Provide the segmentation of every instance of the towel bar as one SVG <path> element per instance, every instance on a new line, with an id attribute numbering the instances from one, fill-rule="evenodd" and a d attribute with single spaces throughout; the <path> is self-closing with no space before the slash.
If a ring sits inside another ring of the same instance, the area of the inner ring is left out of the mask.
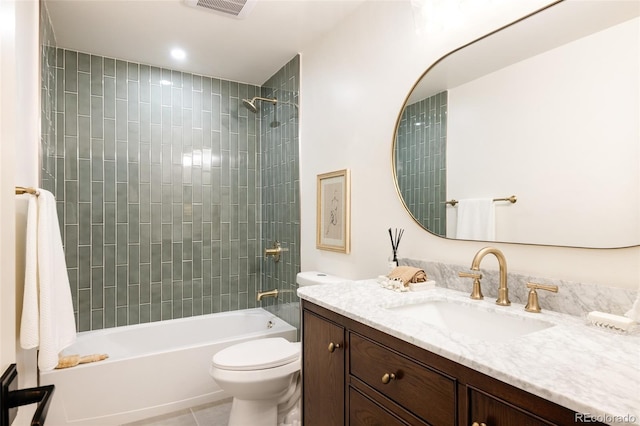
<path id="1" fill-rule="evenodd" d="M 0 426 L 10 426 L 17 414 L 17 408 L 24 405 L 39 403 L 30 424 L 32 426 L 43 426 L 44 424 L 55 387 L 54 385 L 48 385 L 25 389 L 16 389 L 18 384 L 18 374 L 16 364 L 12 364 L 5 371 L 0 378 Z"/>
<path id="2" fill-rule="evenodd" d="M 515 195 L 511 195 L 513 196 L 502 198 L 494 198 L 493 200 L 494 202 L 499 201 L 508 201 L 513 204 L 517 202 L 517 198 Z M 455 205 L 460 202 L 459 201 L 455 199 L 451 199 L 453 200 L 446 201 L 445 204 L 449 204 L 453 206 L 457 206 Z"/>
<path id="3" fill-rule="evenodd" d="M 16 186 L 15 189 L 15 194 L 17 195 L 26 194 L 39 195 L 39 193 L 36 188 L 26 187 Z"/>

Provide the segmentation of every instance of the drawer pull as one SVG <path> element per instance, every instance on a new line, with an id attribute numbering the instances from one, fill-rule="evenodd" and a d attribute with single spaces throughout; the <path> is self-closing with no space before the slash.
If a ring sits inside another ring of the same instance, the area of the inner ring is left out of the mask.
<path id="1" fill-rule="evenodd" d="M 473 422 L 472 426 L 486 426 L 486 424 L 484 423 Z"/>
<path id="2" fill-rule="evenodd" d="M 334 344 L 332 341 L 328 346 L 328 351 L 331 353 L 333 353 L 335 350 L 336 349 L 340 348 L 342 346 L 338 343 Z"/>
<path id="3" fill-rule="evenodd" d="M 387 384 L 391 381 L 396 379 L 396 375 L 393 373 L 385 373 L 382 377 L 382 382 L 383 384 Z"/>

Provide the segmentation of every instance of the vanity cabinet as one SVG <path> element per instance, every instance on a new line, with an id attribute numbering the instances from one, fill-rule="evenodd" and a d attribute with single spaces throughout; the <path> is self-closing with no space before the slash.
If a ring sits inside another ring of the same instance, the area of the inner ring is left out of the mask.
<path id="1" fill-rule="evenodd" d="M 303 311 L 302 343 L 303 341 L 302 370 L 306 373 L 302 375 L 304 393 L 303 398 L 303 415 L 305 419 L 305 426 L 319 426 L 344 424 L 344 407 L 345 395 L 344 391 L 345 375 L 345 331 L 344 327 L 308 311 Z"/>
<path id="2" fill-rule="evenodd" d="M 307 301 L 302 299 L 303 317 L 303 418 L 305 426 L 320 425 L 381 425 L 470 426 L 474 424 L 490 426 L 564 426 L 577 424 L 575 412 L 486 375 Z"/>

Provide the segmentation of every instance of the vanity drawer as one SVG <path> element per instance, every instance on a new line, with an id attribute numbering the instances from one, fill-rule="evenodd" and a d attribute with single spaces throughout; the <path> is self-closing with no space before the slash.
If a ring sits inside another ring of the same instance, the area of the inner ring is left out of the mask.
<path id="1" fill-rule="evenodd" d="M 404 407 L 415 415 L 434 426 L 447 425 L 453 426 L 455 422 L 456 404 L 456 381 L 374 342 L 354 333 L 350 333 L 350 352 L 349 373 L 362 381 L 399 405 Z"/>
<path id="2" fill-rule="evenodd" d="M 349 426 L 408 426 L 409 424 L 396 417 L 365 396 L 355 389 L 350 388 L 349 393 Z"/>
<path id="3" fill-rule="evenodd" d="M 555 423 L 548 422 L 534 415 L 482 392 L 471 389 L 469 391 L 469 417 L 471 421 L 490 426 L 509 426 L 513 425 L 526 426 L 555 426 Z"/>

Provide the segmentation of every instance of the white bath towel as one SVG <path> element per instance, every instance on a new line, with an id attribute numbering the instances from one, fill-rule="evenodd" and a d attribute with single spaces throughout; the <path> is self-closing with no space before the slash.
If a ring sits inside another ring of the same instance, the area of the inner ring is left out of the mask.
<path id="1" fill-rule="evenodd" d="M 58 353 L 76 340 L 75 320 L 69 282 L 56 209 L 56 201 L 51 193 L 39 188 L 39 196 L 29 200 L 27 219 L 26 263 L 24 297 L 20 336 L 21 346 L 26 349 L 38 348 L 38 367 L 44 371 L 54 369 L 58 362 Z"/>
<path id="2" fill-rule="evenodd" d="M 464 199 L 460 200 L 457 208 L 457 225 L 456 238 L 461 239 L 491 241 L 495 241 L 495 211 L 493 199 L 489 198 L 480 198 L 476 199 Z"/>
<path id="3" fill-rule="evenodd" d="M 38 211 L 37 198 L 34 196 L 29 196 L 27 216 L 26 239 L 25 268 L 25 277 L 23 303 L 20 333 L 20 339 L 21 347 L 27 349 L 36 348 L 39 343 L 39 309 L 37 271 L 37 225 Z"/>

